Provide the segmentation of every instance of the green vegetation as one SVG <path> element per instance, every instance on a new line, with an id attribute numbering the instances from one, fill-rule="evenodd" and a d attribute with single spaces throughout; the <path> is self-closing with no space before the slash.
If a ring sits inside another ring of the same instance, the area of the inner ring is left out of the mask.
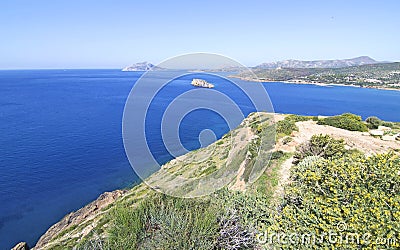
<path id="1" fill-rule="evenodd" d="M 274 81 L 286 81 L 296 79 L 305 79 L 306 77 L 326 71 L 328 69 L 308 68 L 288 68 L 266 69 L 259 69 L 255 68 L 257 69 L 253 69 L 253 73 L 256 75 L 257 79 L 249 78 L 254 76 L 245 71 L 236 75 L 239 77 L 245 78 L 249 80 Z"/>
<path id="2" fill-rule="evenodd" d="M 112 222 L 108 230 L 108 237 L 106 241 L 96 243 L 104 249 L 252 249 L 256 246 L 255 233 L 266 224 L 270 210 L 267 202 L 262 195 L 254 193 L 246 194 L 240 192 L 223 189 L 212 195 L 201 198 L 187 199 L 171 197 L 151 192 L 149 197 L 143 200 L 134 208 L 130 206 L 118 206 L 113 209 L 108 217 Z M 86 241 L 82 248 L 93 246 L 93 241 Z"/>
<path id="3" fill-rule="evenodd" d="M 365 121 L 369 129 L 376 129 L 380 126 L 383 126 L 388 127 L 392 129 L 392 131 L 391 131 L 393 134 L 400 133 L 400 123 L 398 122 L 393 122 L 383 121 L 377 117 L 375 116 L 370 116 L 372 117 L 368 117 Z"/>
<path id="4" fill-rule="evenodd" d="M 294 154 L 268 148 L 269 155 L 260 156 L 272 159 L 260 178 L 251 183 L 251 171 L 261 163 L 255 160 L 258 150 L 266 142 L 260 138 L 270 138 L 275 125 L 251 118 L 248 125 L 257 136 L 237 153 L 231 164 L 238 165 L 246 161 L 246 167 L 242 177 L 246 184 L 246 192 L 235 191 L 224 188 L 210 195 L 191 199 L 177 198 L 160 194 L 141 184 L 133 188 L 131 192 L 102 210 L 103 216 L 95 225 L 94 229 L 80 241 L 76 249 L 245 249 L 375 249 L 398 249 L 400 245 L 400 158 L 394 151 L 368 157 L 356 150 L 346 150 L 344 141 L 335 139 L 327 135 L 315 135 L 307 142 L 298 146 Z M 222 152 L 230 137 L 224 136 L 222 140 L 216 143 L 218 156 L 214 155 L 207 161 L 189 169 L 188 164 L 175 164 L 170 170 L 175 173 L 187 171 L 192 176 L 198 176 L 214 173 L 220 166 L 221 162 L 218 157 L 227 158 Z M 342 115 L 318 120 L 321 123 L 358 131 L 372 125 L 386 124 L 375 117 L 368 118 L 365 124 L 360 117 L 350 114 Z M 76 246 L 78 239 L 74 238 L 67 242 L 56 242 L 63 236 L 84 230 L 90 223 L 86 222 L 62 231 L 55 240 L 53 250 Z M 297 129 L 296 122 L 316 119 L 308 116 L 289 115 L 278 125 L 280 133 L 289 135 Z M 295 234 L 300 236 L 299 241 L 276 241 L 264 243 L 257 241 L 257 236 L 266 232 L 270 234 Z M 284 187 L 280 182 L 283 163 L 289 163 L 292 156 L 293 161 L 288 184 Z M 330 242 L 328 236 L 330 232 L 359 237 L 350 242 L 342 241 Z M 377 245 L 374 240 L 379 238 L 390 239 L 386 245 Z M 302 235 L 309 235 L 306 243 L 302 242 Z M 390 123 L 391 128 L 397 128 L 398 123 Z M 282 140 L 289 140 L 290 136 L 286 136 Z M 201 148 L 198 153 L 207 150 Z M 362 237 L 367 234 L 368 240 Z"/>
<path id="5" fill-rule="evenodd" d="M 319 120 L 317 124 L 322 125 L 327 125 L 352 131 L 359 131 L 363 132 L 368 131 L 368 128 L 364 122 L 362 121 L 361 116 L 358 116 L 350 113 L 346 113 L 341 115 L 329 117 L 322 119 Z"/>
<path id="6" fill-rule="evenodd" d="M 293 141 L 293 138 L 289 136 L 287 136 L 283 138 L 282 141 L 283 145 L 287 145 L 289 143 Z"/>
<path id="7" fill-rule="evenodd" d="M 284 152 L 279 150 L 280 151 L 274 151 L 271 155 L 271 160 L 276 160 L 282 158 L 285 154 Z"/>
<path id="8" fill-rule="evenodd" d="M 376 129 L 381 125 L 382 125 L 383 122 L 379 118 L 375 116 L 370 116 L 372 117 L 368 117 L 365 121 L 366 122 L 368 127 L 372 129 Z"/>
<path id="9" fill-rule="evenodd" d="M 354 85 L 362 87 L 382 87 L 396 89 L 400 89 L 400 63 L 384 63 L 382 64 L 373 64 L 340 68 L 289 68 L 267 69 L 255 69 L 252 71 L 256 74 L 257 78 L 253 80 L 253 76 L 248 73 L 240 73 L 236 76 L 250 80 L 273 81 L 280 81 L 303 82 L 315 83 L 336 84 Z"/>
<path id="10" fill-rule="evenodd" d="M 277 122 L 276 129 L 277 134 L 290 135 L 294 131 L 298 131 L 298 127 L 296 125 L 294 120 L 289 119 L 285 118 L 286 119 Z"/>
<path id="11" fill-rule="evenodd" d="M 270 165 L 264 173 L 258 178 L 256 182 L 251 185 L 247 194 L 253 194 L 257 195 L 262 196 L 264 201 L 272 207 L 271 203 L 278 203 L 282 201 L 274 201 L 275 190 L 278 185 L 279 180 L 280 176 L 279 175 L 279 171 L 283 162 L 289 159 L 292 155 L 292 153 L 285 153 L 281 151 L 276 151 L 272 153 Z"/>
<path id="12" fill-rule="evenodd" d="M 291 120 L 295 122 L 306 121 L 311 120 L 315 120 L 315 118 L 317 118 L 318 121 L 318 118 L 317 117 L 311 116 L 306 116 L 291 114 L 287 116 L 286 119 Z"/>
<path id="13" fill-rule="evenodd" d="M 293 131 L 298 131 L 298 128 L 295 123 L 298 122 L 312 120 L 314 120 L 314 117 L 310 116 L 305 116 L 290 114 L 291 115 L 287 115 L 284 120 L 278 121 L 276 124 L 276 132 L 278 135 L 279 136 L 291 135 Z"/>
<path id="14" fill-rule="evenodd" d="M 322 158 L 329 159 L 335 157 L 339 157 L 343 156 L 346 151 L 344 141 L 342 140 L 337 140 L 333 138 L 328 135 L 314 135 L 308 142 L 297 147 L 297 151 L 294 156 L 294 163 L 297 163 L 301 161 L 305 158 L 311 156 L 317 156 Z"/>
<path id="15" fill-rule="evenodd" d="M 372 239 L 383 237 L 394 239 L 400 236 L 400 158 L 392 153 L 367 157 L 359 152 L 352 152 L 345 150 L 343 141 L 334 139 L 326 135 L 316 135 L 307 143 L 301 146 L 295 156 L 299 163 L 292 168 L 291 183 L 286 189 L 284 200 L 280 202 L 280 209 L 277 213 L 272 199 L 273 191 L 277 184 L 277 172 L 280 164 L 291 155 L 278 151 L 272 154 L 273 162 L 265 173 L 245 193 L 224 189 L 211 196 L 193 199 L 174 198 L 157 194 L 143 201 L 137 208 L 125 207 L 116 207 L 109 218 L 114 222 L 109 229 L 109 246 L 113 249 L 146 249 L 160 247 L 164 249 L 251 249 L 261 244 L 256 241 L 256 234 L 265 232 L 306 235 L 319 239 L 327 236 L 329 232 L 344 233 L 359 236 L 359 241 L 341 242 L 329 242 L 327 238 L 323 241 L 309 239 L 309 246 L 299 241 L 282 244 L 278 241 L 264 245 L 264 247 L 298 249 L 333 247 L 352 249 L 377 247 L 373 242 L 362 238 L 365 233 Z M 390 241 L 392 245 L 385 245 L 386 249 L 395 249 L 398 245 Z M 341 230 L 337 231 L 340 224 L 346 225 Z"/>
<path id="16" fill-rule="evenodd" d="M 181 198 L 175 198 L 157 194 L 152 196 L 154 197 L 143 200 L 135 210 L 130 207 L 118 207 L 109 215 L 113 222 L 109 230 L 109 244 L 111 249 L 156 249 L 161 247 L 164 249 L 213 249 L 216 244 L 218 230 L 219 226 L 217 220 L 218 214 L 220 210 L 208 199 L 203 200 L 199 199 L 186 200 Z"/>
<path id="17" fill-rule="evenodd" d="M 355 153 L 342 158 L 330 159 L 315 159 L 305 164 L 300 163 L 293 168 L 291 185 L 286 189 L 285 201 L 281 212 L 267 230 L 277 233 L 282 232 L 288 234 L 292 233 L 315 236 L 317 239 L 313 245 L 301 244 L 301 241 L 282 245 L 276 244 L 275 247 L 296 249 L 323 248 L 358 249 L 362 248 L 373 249 L 397 249 L 400 245 L 400 162 L 399 157 L 390 153 L 368 157 Z M 341 241 L 329 242 L 327 236 L 331 232 L 344 235 L 357 236 L 354 241 Z M 384 244 L 376 243 L 376 239 L 387 239 Z M 318 241 L 322 236 L 324 241 Z M 359 235 L 359 242 L 356 241 Z"/>

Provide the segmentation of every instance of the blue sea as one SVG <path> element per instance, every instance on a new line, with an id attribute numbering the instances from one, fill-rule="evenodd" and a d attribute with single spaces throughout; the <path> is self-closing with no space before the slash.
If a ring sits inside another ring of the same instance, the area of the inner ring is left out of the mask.
<path id="1" fill-rule="evenodd" d="M 118 70 L 12 70 L 0 72 L 0 249 L 8 249 L 20 241 L 27 241 L 31 247 L 47 229 L 69 212 L 76 210 L 95 199 L 103 192 L 131 186 L 138 182 L 138 178 L 132 169 L 125 154 L 122 138 L 122 119 L 125 102 L 137 79 L 141 76 L 141 72 L 122 72 Z M 393 91 L 337 86 L 326 87 L 313 85 L 298 85 L 275 82 L 263 84 L 271 99 L 275 112 L 308 115 L 333 115 L 349 112 L 360 115 L 364 118 L 374 115 L 388 121 L 400 121 L 400 91 Z M 188 117 L 180 133 L 184 144 L 189 150 L 200 147 L 197 137 L 199 128 L 209 128 L 214 130 L 218 138 L 229 130 L 224 120 L 217 116 L 206 112 L 200 112 Z M 157 144 L 160 140 L 150 138 L 155 155 L 161 163 L 172 158 Z M 232 89 L 232 98 L 237 100 L 244 114 L 254 111 L 239 94 Z M 192 88 L 189 79 L 180 79 L 185 83 L 180 87 L 186 89 Z M 161 111 L 165 104 L 161 100 L 156 105 Z M 233 79 L 242 85 L 255 83 Z M 154 126 L 147 126 L 151 130 L 159 129 L 156 120 Z M 224 89 L 229 92 L 229 84 Z M 218 79 L 215 83 L 218 91 Z M 156 130 L 151 135 L 157 136 Z"/>

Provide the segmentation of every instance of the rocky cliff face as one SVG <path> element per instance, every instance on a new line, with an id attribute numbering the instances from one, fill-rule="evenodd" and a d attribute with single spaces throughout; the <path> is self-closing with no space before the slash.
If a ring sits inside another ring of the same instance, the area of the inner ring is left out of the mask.
<path id="1" fill-rule="evenodd" d="M 27 243 L 25 242 L 22 242 L 18 243 L 14 248 L 13 246 L 12 250 L 28 250 L 30 249 Z"/>
<path id="2" fill-rule="evenodd" d="M 50 227 L 45 234 L 41 236 L 35 247 L 32 249 L 50 249 L 55 246 L 68 244 L 68 240 L 71 240 L 75 238 L 83 238 L 89 234 L 98 224 L 100 217 L 107 211 L 107 207 L 128 192 L 128 190 L 118 190 L 111 192 L 106 192 L 99 196 L 99 198 L 82 208 L 65 216 L 62 220 Z M 84 226 L 78 230 L 74 230 L 80 226 Z"/>

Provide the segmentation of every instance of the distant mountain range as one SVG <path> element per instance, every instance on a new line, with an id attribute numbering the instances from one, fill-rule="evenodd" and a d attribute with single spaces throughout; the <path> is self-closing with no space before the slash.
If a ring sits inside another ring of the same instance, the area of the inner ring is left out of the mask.
<path id="1" fill-rule="evenodd" d="M 382 63 L 375 60 L 367 56 L 361 56 L 354 58 L 349 59 L 331 60 L 318 60 L 310 61 L 292 60 L 288 60 L 273 62 L 263 63 L 253 68 L 260 69 L 265 69 L 288 68 L 341 68 L 353 66 L 357 66 L 371 64 Z"/>
<path id="2" fill-rule="evenodd" d="M 383 63 L 389 63 L 377 61 L 367 56 L 362 56 L 354 58 L 348 59 L 326 60 L 315 60 L 311 61 L 293 60 L 286 60 L 273 62 L 263 63 L 259 65 L 249 68 L 256 69 L 269 69 L 292 68 L 302 69 L 319 68 L 323 69 L 332 68 L 344 68 L 354 66 L 358 66 Z M 140 62 L 135 64 L 128 66 L 122 69 L 122 71 L 137 71 L 160 70 L 165 70 L 165 69 L 148 62 Z M 224 67 L 219 69 L 199 70 L 200 71 L 215 71 L 220 72 L 227 71 L 229 72 L 240 71 L 244 69 L 243 67 Z"/>
<path id="3" fill-rule="evenodd" d="M 147 62 L 140 62 L 126 67 L 121 70 L 124 71 L 143 71 L 156 70 L 160 70 L 161 68 L 156 66 L 151 63 Z"/>

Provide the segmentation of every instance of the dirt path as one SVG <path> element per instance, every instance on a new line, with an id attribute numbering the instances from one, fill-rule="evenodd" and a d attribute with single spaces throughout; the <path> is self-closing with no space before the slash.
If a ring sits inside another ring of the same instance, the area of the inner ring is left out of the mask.
<path id="1" fill-rule="evenodd" d="M 243 176 L 245 169 L 246 164 L 246 160 L 242 162 L 238 170 L 235 183 L 229 188 L 232 190 L 241 191 L 245 191 L 246 186 L 246 182 L 244 180 Z"/>
<path id="2" fill-rule="evenodd" d="M 278 184 L 276 188 L 274 193 L 273 200 L 275 200 L 279 202 L 283 197 L 284 193 L 284 188 L 289 182 L 290 174 L 290 170 L 292 166 L 293 158 L 293 156 L 291 157 L 285 161 L 283 163 L 280 168 L 278 173 L 279 175 L 279 179 Z"/>
<path id="3" fill-rule="evenodd" d="M 231 190 L 244 191 L 246 187 L 246 183 L 243 177 L 243 176 L 247 162 L 247 155 L 246 157 L 242 163 L 241 163 L 237 172 L 237 174 L 235 182 L 230 188 Z M 240 140 L 236 143 L 238 143 L 236 147 L 241 148 L 242 148 L 248 145 L 253 138 L 254 135 L 249 126 L 248 121 L 246 118 L 244 128 L 240 131 L 239 136 L 236 137 L 238 138 L 242 138 L 242 136 L 245 136 L 246 140 Z M 236 154 L 232 154 L 230 155 L 234 155 Z"/>

